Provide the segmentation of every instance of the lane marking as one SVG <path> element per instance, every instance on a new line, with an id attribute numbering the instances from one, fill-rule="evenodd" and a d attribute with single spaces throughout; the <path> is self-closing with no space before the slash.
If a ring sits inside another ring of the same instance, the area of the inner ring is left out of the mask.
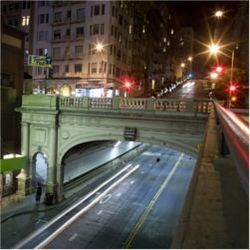
<path id="1" fill-rule="evenodd" d="M 115 195 L 118 197 L 122 196 L 121 195 L 121 192 L 120 192 Z"/>
<path id="2" fill-rule="evenodd" d="M 102 198 L 99 203 L 102 204 L 108 201 L 112 196 L 111 194 L 108 194 Z"/>
<path id="3" fill-rule="evenodd" d="M 79 200 L 76 204 L 71 207 L 67 209 L 50 221 L 50 222 L 43 226 L 31 235 L 19 243 L 13 248 L 17 249 L 20 249 L 24 245 L 30 241 L 45 230 L 68 213 L 69 212 L 86 200 L 101 189 L 103 187 L 110 182 L 115 178 L 124 172 L 129 168 L 130 168 L 132 164 L 128 164 L 128 165 L 118 172 L 113 176 L 101 184 L 83 198 Z"/>
<path id="4" fill-rule="evenodd" d="M 120 179 L 115 182 L 109 187 L 99 196 L 97 197 L 91 202 L 81 210 L 73 216 L 66 222 L 55 231 L 47 238 L 34 248 L 35 249 L 43 249 L 47 245 L 61 233 L 68 227 L 83 214 L 90 208 L 94 205 L 98 203 L 101 199 L 115 187 L 124 180 L 135 171 L 139 168 L 140 165 L 139 164 L 134 167 L 128 172 L 121 177 Z"/>
<path id="5" fill-rule="evenodd" d="M 129 184 L 132 184 L 136 181 L 133 180 L 129 182 L 131 183 Z"/>
<path id="6" fill-rule="evenodd" d="M 144 171 L 141 171 L 141 174 L 144 174 Z"/>
<path id="7" fill-rule="evenodd" d="M 131 248 L 130 247 L 132 242 L 137 234 L 141 228 L 143 224 L 146 220 L 150 212 L 157 201 L 159 197 L 163 191 L 167 186 L 172 177 L 180 163 L 184 155 L 183 153 L 182 153 L 167 177 L 153 198 L 150 202 L 146 209 L 140 218 L 138 222 L 130 234 L 128 238 L 125 242 L 122 248 L 125 249 Z"/>
<path id="8" fill-rule="evenodd" d="M 71 236 L 68 240 L 71 241 L 73 241 L 78 235 L 76 232 L 75 234 Z"/>
<path id="9" fill-rule="evenodd" d="M 97 215 L 100 215 L 103 211 L 104 210 L 99 210 L 97 213 Z"/>

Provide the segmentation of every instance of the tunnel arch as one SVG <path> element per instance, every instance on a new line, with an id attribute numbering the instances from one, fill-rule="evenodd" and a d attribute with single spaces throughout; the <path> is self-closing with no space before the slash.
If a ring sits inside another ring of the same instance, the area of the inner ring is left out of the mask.
<path id="1" fill-rule="evenodd" d="M 99 141 L 125 141 L 123 137 L 122 137 L 120 133 L 102 133 L 98 134 L 96 133 L 94 134 L 88 134 L 88 136 L 85 135 L 81 137 L 77 136 L 72 137 L 69 141 L 69 142 L 63 144 L 59 151 L 60 153 L 58 157 L 58 163 L 60 164 L 64 163 L 62 161 L 66 153 L 78 145 L 90 142 Z M 164 139 L 160 136 L 155 138 L 143 136 L 142 137 L 141 135 L 140 140 L 136 141 L 136 142 L 153 144 L 171 148 L 184 153 L 191 156 L 195 158 L 197 158 L 198 152 L 198 150 L 193 147 L 175 140 L 176 141 L 169 139 Z"/>
<path id="2" fill-rule="evenodd" d="M 47 180 L 48 168 L 48 155 L 44 153 L 45 152 L 39 150 L 33 154 L 32 155 L 32 159 L 31 163 L 32 167 L 33 185 L 35 187 L 38 183 L 43 184 L 45 184 Z"/>

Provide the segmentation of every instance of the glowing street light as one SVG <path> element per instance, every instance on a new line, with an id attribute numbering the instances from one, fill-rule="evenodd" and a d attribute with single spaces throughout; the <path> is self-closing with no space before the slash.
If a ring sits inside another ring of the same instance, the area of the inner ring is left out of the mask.
<path id="1" fill-rule="evenodd" d="M 101 52 L 104 48 L 103 44 L 99 43 L 97 43 L 96 46 L 96 50 L 99 52 Z"/>
<path id="2" fill-rule="evenodd" d="M 216 16 L 214 17 L 221 18 L 222 17 L 224 13 L 222 12 L 224 11 L 218 10 L 217 10 L 214 15 Z"/>
<path id="3" fill-rule="evenodd" d="M 191 62 L 193 59 L 190 55 L 188 58 L 188 62 L 189 60 Z"/>
<path id="4" fill-rule="evenodd" d="M 219 74 L 215 72 L 211 72 L 210 75 L 211 78 L 213 79 L 217 79 L 218 75 Z"/>
<path id="5" fill-rule="evenodd" d="M 185 63 L 181 63 L 180 67 L 181 66 L 183 69 L 185 67 Z"/>
<path id="6" fill-rule="evenodd" d="M 219 51 L 220 47 L 216 44 L 213 44 L 209 46 L 209 50 L 211 54 L 217 54 Z"/>

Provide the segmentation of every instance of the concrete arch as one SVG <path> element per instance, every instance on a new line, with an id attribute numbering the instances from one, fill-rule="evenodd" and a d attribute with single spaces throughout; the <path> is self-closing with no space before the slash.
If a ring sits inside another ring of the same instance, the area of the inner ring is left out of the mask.
<path id="1" fill-rule="evenodd" d="M 124 141 L 124 138 L 120 135 L 122 134 L 114 133 L 100 133 L 98 134 L 94 133 L 92 134 L 85 135 L 82 137 L 76 136 L 72 137 L 68 143 L 64 144 L 62 148 L 60 148 L 60 152 L 61 152 L 57 159 L 58 159 L 58 164 L 62 164 L 62 161 L 65 154 L 72 148 L 78 145 L 89 142 L 94 141 L 102 141 L 109 140 L 116 141 L 121 140 L 119 141 Z M 142 136 L 138 142 L 145 143 L 155 144 L 168 147 L 182 152 L 195 158 L 197 158 L 197 156 L 198 150 L 184 143 L 183 143 L 169 139 L 162 138 L 161 136 L 153 138 L 151 137 Z"/>

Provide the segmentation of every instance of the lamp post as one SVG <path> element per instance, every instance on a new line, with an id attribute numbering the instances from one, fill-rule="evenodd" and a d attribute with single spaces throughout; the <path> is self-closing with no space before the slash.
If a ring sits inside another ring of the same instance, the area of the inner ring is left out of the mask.
<path id="1" fill-rule="evenodd" d="M 224 49 L 230 52 L 231 54 L 231 66 L 230 77 L 229 90 L 229 94 L 228 107 L 230 110 L 231 104 L 231 91 L 233 84 L 233 76 L 234 60 L 234 49 L 232 50 L 228 49 Z M 217 44 L 213 44 L 209 46 L 209 49 L 210 53 L 216 55 L 218 53 L 220 53 L 220 46 Z"/>

